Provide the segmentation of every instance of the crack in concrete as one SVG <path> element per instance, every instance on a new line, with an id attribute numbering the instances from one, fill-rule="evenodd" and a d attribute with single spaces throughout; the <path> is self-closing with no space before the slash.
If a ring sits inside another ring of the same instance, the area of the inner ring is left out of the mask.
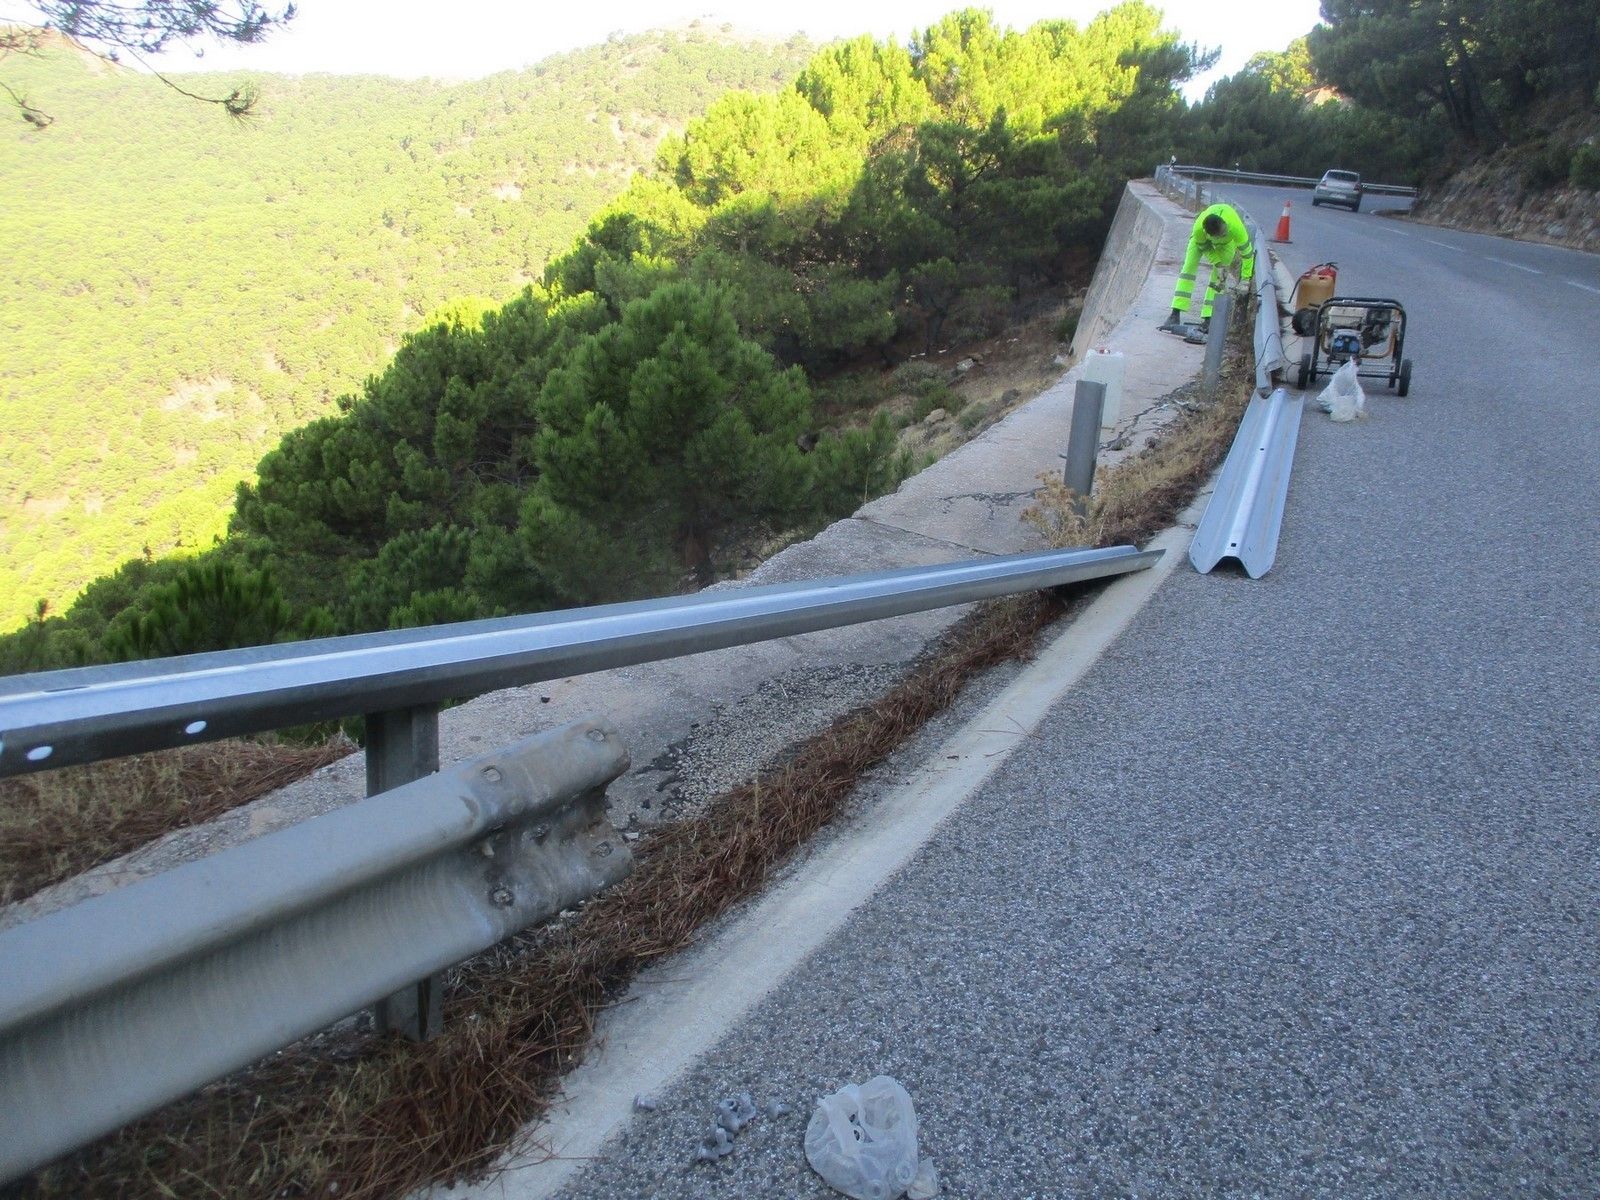
<path id="1" fill-rule="evenodd" d="M 921 538 L 934 545 L 947 546 L 985 557 L 994 557 L 994 550 L 979 548 L 965 543 L 944 538 L 933 537 L 923 531 L 896 524 L 876 517 L 857 513 L 854 519 L 870 523 L 878 527 Z"/>
<path id="2" fill-rule="evenodd" d="M 1020 498 L 1036 496 L 1040 489 L 1032 488 L 1019 491 L 1007 492 L 980 492 L 956 494 L 942 497 L 939 503 L 948 504 L 960 500 L 975 500 L 992 506 L 1007 504 Z"/>

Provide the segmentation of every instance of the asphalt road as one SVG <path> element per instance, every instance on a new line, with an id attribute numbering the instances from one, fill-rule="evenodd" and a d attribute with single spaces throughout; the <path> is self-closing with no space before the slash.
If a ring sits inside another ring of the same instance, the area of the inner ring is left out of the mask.
<path id="1" fill-rule="evenodd" d="M 1074 693 L 898 876 L 562 1194 L 575 1198 L 833 1196 L 805 1166 L 800 1135 L 815 1096 L 882 1071 L 907 1085 L 949 1197 L 1594 1197 L 1600 1189 L 1600 788 L 1596 786 L 1600 480 L 1594 355 L 1600 348 L 1600 258 L 1459 233 L 1296 202 L 1290 265 L 1337 259 L 1342 291 L 1393 294 L 1409 309 L 1415 376 L 1409 400 L 1369 389 L 1371 419 L 1343 426 L 1306 412 L 1275 570 L 1262 580 L 1179 569 Z M 795 1105 L 795 1115 L 756 1123 L 731 1157 L 709 1166 L 688 1161 L 719 1097 L 740 1089 Z M 1285 194 L 1273 189 L 1223 188 L 1270 230 Z"/>

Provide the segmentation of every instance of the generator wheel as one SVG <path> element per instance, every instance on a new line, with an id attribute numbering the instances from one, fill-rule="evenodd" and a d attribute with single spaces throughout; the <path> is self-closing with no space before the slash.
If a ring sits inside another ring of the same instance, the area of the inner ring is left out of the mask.
<path id="1" fill-rule="evenodd" d="M 1309 353 L 1302 356 L 1297 373 L 1297 388 L 1304 391 L 1310 381 L 1312 359 Z"/>
<path id="2" fill-rule="evenodd" d="M 1398 395 L 1404 397 L 1408 395 L 1412 373 L 1412 363 L 1410 359 L 1404 359 L 1401 364 L 1398 377 Z"/>

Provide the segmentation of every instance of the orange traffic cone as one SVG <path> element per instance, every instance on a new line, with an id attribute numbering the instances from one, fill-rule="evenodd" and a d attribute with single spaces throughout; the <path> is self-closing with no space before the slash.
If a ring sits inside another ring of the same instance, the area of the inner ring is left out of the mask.
<path id="1" fill-rule="evenodd" d="M 1286 200 L 1272 241 L 1276 243 L 1290 243 L 1290 201 Z"/>

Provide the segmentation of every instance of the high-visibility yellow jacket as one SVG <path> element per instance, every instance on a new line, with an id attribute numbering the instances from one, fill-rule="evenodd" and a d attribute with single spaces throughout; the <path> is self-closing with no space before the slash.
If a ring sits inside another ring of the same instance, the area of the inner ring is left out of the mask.
<path id="1" fill-rule="evenodd" d="M 1190 245 L 1191 257 L 1195 251 L 1214 262 L 1231 263 L 1236 253 L 1240 258 L 1240 278 L 1246 282 L 1253 278 L 1255 262 L 1254 243 L 1240 215 L 1232 206 L 1225 203 L 1218 203 L 1210 206 L 1197 215 L 1191 232 Z M 1205 218 L 1214 214 L 1221 217 L 1225 226 L 1222 236 L 1215 238 L 1211 237 L 1204 228 Z"/>

